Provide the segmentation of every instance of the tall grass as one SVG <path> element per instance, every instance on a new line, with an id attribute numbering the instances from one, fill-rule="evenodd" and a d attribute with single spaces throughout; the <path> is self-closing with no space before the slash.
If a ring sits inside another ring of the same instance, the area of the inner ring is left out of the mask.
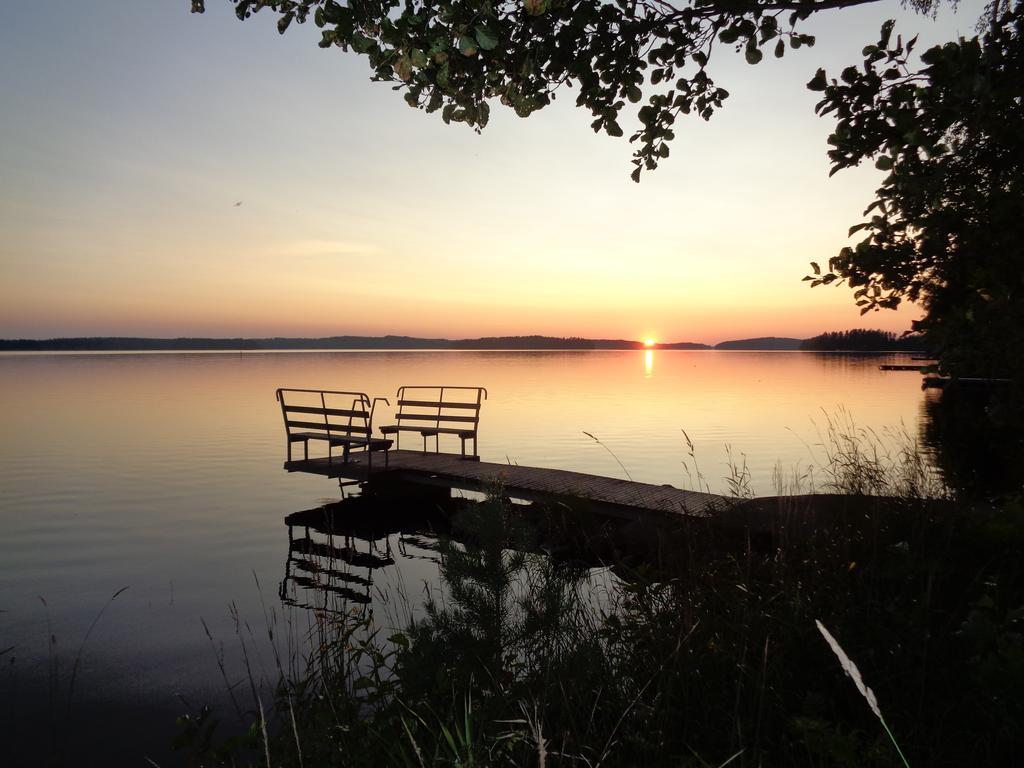
<path id="1" fill-rule="evenodd" d="M 823 412 L 823 423 L 817 425 L 818 439 L 812 450 L 812 467 L 817 467 L 823 491 L 840 494 L 883 496 L 905 499 L 931 499 L 948 498 L 953 494 L 932 459 L 919 440 L 911 435 L 902 424 L 899 428 L 887 428 L 881 431 L 857 426 L 849 411 L 841 408 L 834 413 Z"/>

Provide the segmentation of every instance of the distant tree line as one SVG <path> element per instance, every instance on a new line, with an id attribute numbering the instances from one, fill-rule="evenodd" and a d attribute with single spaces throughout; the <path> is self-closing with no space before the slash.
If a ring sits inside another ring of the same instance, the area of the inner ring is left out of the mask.
<path id="1" fill-rule="evenodd" d="M 923 351 L 925 347 L 924 337 L 918 334 L 910 335 L 900 335 L 882 330 L 855 329 L 846 331 L 827 332 L 800 342 L 800 349 L 808 351 Z"/>
<path id="2" fill-rule="evenodd" d="M 759 337 L 746 339 L 724 341 L 715 345 L 714 350 L 775 351 L 799 350 L 804 341 L 798 338 L 780 337 Z"/>
<path id="3" fill-rule="evenodd" d="M 505 349 L 595 349 L 595 341 L 579 337 L 549 337 L 537 335 L 520 336 L 484 337 L 474 339 L 464 339 L 445 342 L 446 347 L 454 349 L 490 349 L 494 350 Z"/>
<path id="4" fill-rule="evenodd" d="M 338 336 L 314 338 L 283 337 L 263 338 L 185 338 L 97 337 L 39 339 L 0 339 L 0 351 L 217 351 L 330 349 L 347 350 L 395 349 L 399 350 L 426 349 L 495 350 L 501 349 L 547 350 L 640 349 L 644 342 L 618 339 L 589 339 L 578 337 L 553 337 L 537 335 L 490 337 L 470 339 L 447 339 L 389 335 L 385 336 Z M 707 345 L 688 342 L 677 342 L 657 346 L 668 349 L 707 349 Z"/>
<path id="5" fill-rule="evenodd" d="M 37 339 L 0 339 L 0 351 L 49 352 L 118 351 L 243 351 L 276 350 L 604 350 L 644 349 L 643 341 L 619 339 L 590 339 L 579 337 L 554 337 L 537 335 L 486 337 L 466 339 L 447 339 L 389 335 L 385 336 L 338 336 L 314 338 L 290 337 L 250 338 L 196 338 L 92 337 Z M 903 336 L 879 330 L 856 330 L 825 333 L 806 340 L 778 337 L 764 337 L 726 341 L 714 346 L 719 350 L 792 350 L 917 351 L 925 348 L 921 336 Z M 653 346 L 662 350 L 691 350 L 712 349 L 710 345 L 694 342 L 659 342 Z"/>

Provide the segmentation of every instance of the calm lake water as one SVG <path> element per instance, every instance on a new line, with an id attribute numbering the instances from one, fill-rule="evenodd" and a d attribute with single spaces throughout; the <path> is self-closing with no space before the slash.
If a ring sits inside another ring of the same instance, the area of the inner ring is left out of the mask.
<path id="1" fill-rule="evenodd" d="M 391 398 L 400 384 L 484 385 L 490 393 L 482 412 L 479 450 L 482 458 L 623 477 L 622 464 L 634 480 L 697 487 L 682 429 L 693 439 L 698 467 L 714 490 L 724 490 L 730 445 L 735 462 L 746 461 L 755 493 L 771 494 L 773 469 L 802 473 L 815 461 L 826 418 L 844 409 L 857 427 L 919 434 L 925 397 L 916 374 L 879 372 L 879 363 L 908 363 L 908 356 L 725 351 L 447 352 L 389 352 L 0 355 L 0 523 L 0 652 L 0 710 L 0 763 L 19 765 L 36 753 L 26 745 L 64 742 L 74 764 L 143 764 L 142 753 L 173 765 L 166 749 L 183 696 L 192 705 L 207 701 L 224 706 L 227 698 L 216 658 L 222 646 L 231 680 L 240 679 L 240 653 L 231 606 L 253 628 L 252 651 L 269 665 L 264 637 L 268 613 L 288 618 L 296 638 L 310 622 L 301 609 L 284 609 L 277 589 L 293 568 L 284 516 L 340 497 L 338 487 L 326 479 L 283 472 L 285 444 L 275 387 L 351 389 Z M 373 586 L 351 582 L 368 594 L 395 582 L 414 595 L 437 576 L 436 564 L 421 540 L 393 536 L 362 545 L 397 563 L 372 574 Z M 301 575 L 285 584 L 287 602 L 306 603 Z M 76 655 L 80 659 L 70 708 L 66 701 Z M 387 408 L 375 423 L 389 423 Z"/>

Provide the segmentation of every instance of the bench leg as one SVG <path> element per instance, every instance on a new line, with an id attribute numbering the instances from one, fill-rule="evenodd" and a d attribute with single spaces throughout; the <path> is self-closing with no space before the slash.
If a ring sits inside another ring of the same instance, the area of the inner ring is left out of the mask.
<path id="1" fill-rule="evenodd" d="M 309 456 L 308 455 L 308 439 L 304 441 L 304 460 L 308 460 Z"/>
<path id="2" fill-rule="evenodd" d="M 288 440 L 287 445 L 287 461 L 290 463 L 292 460 L 292 444 L 291 440 Z"/>

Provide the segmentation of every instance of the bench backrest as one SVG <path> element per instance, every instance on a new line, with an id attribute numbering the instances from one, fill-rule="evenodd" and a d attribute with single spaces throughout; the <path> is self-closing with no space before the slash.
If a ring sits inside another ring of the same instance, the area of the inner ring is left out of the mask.
<path id="1" fill-rule="evenodd" d="M 396 423 L 400 428 L 427 428 L 456 429 L 477 432 L 482 401 L 488 396 L 484 387 L 444 386 L 400 386 L 397 393 L 397 411 L 395 415 Z"/>
<path id="2" fill-rule="evenodd" d="M 287 434 L 290 438 L 293 431 L 306 432 L 319 432 L 327 435 L 371 437 L 373 404 L 365 393 L 356 392 L 280 388 L 276 390 L 276 398 L 280 402 Z"/>

